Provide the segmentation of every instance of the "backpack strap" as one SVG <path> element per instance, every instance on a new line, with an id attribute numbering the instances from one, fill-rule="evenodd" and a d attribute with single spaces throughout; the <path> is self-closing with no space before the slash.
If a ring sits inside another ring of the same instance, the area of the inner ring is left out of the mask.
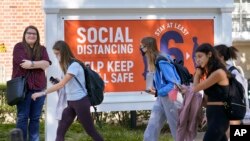
<path id="1" fill-rule="evenodd" d="M 156 58 L 155 65 L 158 70 L 161 71 L 159 65 L 159 63 L 161 60 L 166 61 L 171 64 L 175 67 L 173 63 L 174 63 L 174 62 L 166 57 L 162 56 L 163 55 L 158 55 Z M 166 80 L 164 76 L 163 77 L 162 79 L 165 81 L 168 81 L 173 83 L 175 84 L 177 83 L 170 80 Z"/>
<path id="2" fill-rule="evenodd" d="M 228 69 L 231 73 L 233 70 L 236 70 L 240 73 L 239 69 L 234 66 L 232 66 Z"/>
<path id="3" fill-rule="evenodd" d="M 162 59 L 164 61 L 168 61 L 169 63 L 169 61 L 166 57 L 159 55 L 156 57 L 155 64 L 155 66 L 157 70 L 161 71 L 159 65 L 159 63 Z M 165 81 L 168 81 L 164 78 L 166 77 L 161 78 Z"/>
<path id="4" fill-rule="evenodd" d="M 77 82 L 81 87 L 83 89 L 85 88 L 83 86 L 77 78 L 75 75 L 74 77 Z"/>
<path id="5" fill-rule="evenodd" d="M 160 70 L 159 65 L 159 63 L 161 60 L 166 61 L 170 63 L 172 63 L 172 61 L 165 57 L 161 55 L 158 55 L 156 58 L 155 64 L 156 68 Z"/>
<path id="6" fill-rule="evenodd" d="M 79 64 L 82 68 L 83 70 L 83 72 L 84 70 L 85 72 L 84 67 L 83 68 L 79 61 L 75 59 L 72 59 L 70 63 L 70 65 L 74 62 L 75 62 L 79 63 Z M 83 86 L 77 78 L 78 77 L 74 76 L 75 79 L 82 89 L 84 90 L 84 87 Z"/>
<path id="7" fill-rule="evenodd" d="M 234 70 L 236 70 L 241 74 L 239 70 L 239 69 L 234 66 L 232 66 L 227 70 L 233 75 L 231 76 L 236 77 L 236 75 L 231 72 Z"/>

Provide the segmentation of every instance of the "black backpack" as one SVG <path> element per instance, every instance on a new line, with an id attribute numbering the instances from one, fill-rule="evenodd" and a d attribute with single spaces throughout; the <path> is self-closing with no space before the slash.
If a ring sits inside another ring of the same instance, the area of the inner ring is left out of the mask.
<path id="1" fill-rule="evenodd" d="M 229 78 L 229 91 L 227 95 L 226 96 L 224 104 L 227 114 L 230 120 L 241 120 L 245 117 L 246 111 L 246 104 L 244 94 L 244 89 L 240 82 L 237 81 L 235 77 L 234 78 L 233 76 Z"/>
<path id="2" fill-rule="evenodd" d="M 70 63 L 77 62 L 80 64 L 84 71 L 85 77 L 86 88 L 88 93 L 87 94 L 89 98 L 91 105 L 95 107 L 94 108 L 96 111 L 96 107 L 95 106 L 101 104 L 103 102 L 104 96 L 104 89 L 105 87 L 103 79 L 102 79 L 98 73 L 93 70 L 88 66 L 85 65 L 85 64 L 78 60 L 75 59 Z M 75 77 L 74 77 L 81 87 L 83 87 L 79 80 Z"/>
<path id="3" fill-rule="evenodd" d="M 184 66 L 182 62 L 180 62 L 172 61 L 163 56 L 162 57 L 161 55 L 157 57 L 156 60 L 156 67 L 160 68 L 159 67 L 159 62 L 160 60 L 164 60 L 169 62 L 174 65 L 175 68 L 181 80 L 181 84 L 187 85 L 191 85 L 190 84 L 193 80 L 193 78 L 191 74 L 189 73 L 188 69 Z"/>

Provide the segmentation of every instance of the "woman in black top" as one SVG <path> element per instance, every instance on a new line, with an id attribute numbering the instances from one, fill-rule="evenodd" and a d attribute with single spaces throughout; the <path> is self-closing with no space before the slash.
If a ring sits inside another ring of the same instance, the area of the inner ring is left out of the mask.
<path id="1" fill-rule="evenodd" d="M 229 120 L 226 114 L 223 103 L 224 97 L 228 92 L 229 88 L 229 82 L 228 78 L 230 75 L 223 64 L 220 60 L 215 49 L 210 45 L 210 44 L 206 43 L 199 46 L 196 50 L 195 54 L 197 66 L 196 71 L 194 77 L 193 92 L 197 92 L 204 89 L 205 96 L 207 100 L 207 108 L 206 112 L 207 118 L 207 123 L 208 127 L 204 137 L 203 141 L 227 141 L 225 133 L 229 125 Z"/>

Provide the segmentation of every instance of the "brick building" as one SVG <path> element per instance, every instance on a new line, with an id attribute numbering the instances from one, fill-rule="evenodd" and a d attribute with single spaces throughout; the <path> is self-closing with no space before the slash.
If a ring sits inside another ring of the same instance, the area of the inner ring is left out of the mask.
<path id="1" fill-rule="evenodd" d="M 35 25 L 38 29 L 40 33 L 41 39 L 41 44 L 44 44 L 44 15 L 45 17 L 44 11 L 42 7 L 42 0 L 0 0 L 0 44 L 2 49 L 0 51 L 0 83 L 2 83 L 10 79 L 12 71 L 12 53 L 14 45 L 22 40 L 23 32 L 25 28 L 26 27 L 30 25 Z"/>

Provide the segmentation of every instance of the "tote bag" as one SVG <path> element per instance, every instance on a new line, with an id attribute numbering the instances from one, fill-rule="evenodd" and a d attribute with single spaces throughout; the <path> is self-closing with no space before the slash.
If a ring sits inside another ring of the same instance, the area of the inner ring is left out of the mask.
<path id="1" fill-rule="evenodd" d="M 7 82 L 7 92 L 6 94 L 7 104 L 11 106 L 15 105 L 19 102 L 23 100 L 24 100 L 27 89 L 26 82 L 26 77 L 24 76 L 19 76 L 21 77 L 17 77 L 12 79 L 8 81 Z"/>

